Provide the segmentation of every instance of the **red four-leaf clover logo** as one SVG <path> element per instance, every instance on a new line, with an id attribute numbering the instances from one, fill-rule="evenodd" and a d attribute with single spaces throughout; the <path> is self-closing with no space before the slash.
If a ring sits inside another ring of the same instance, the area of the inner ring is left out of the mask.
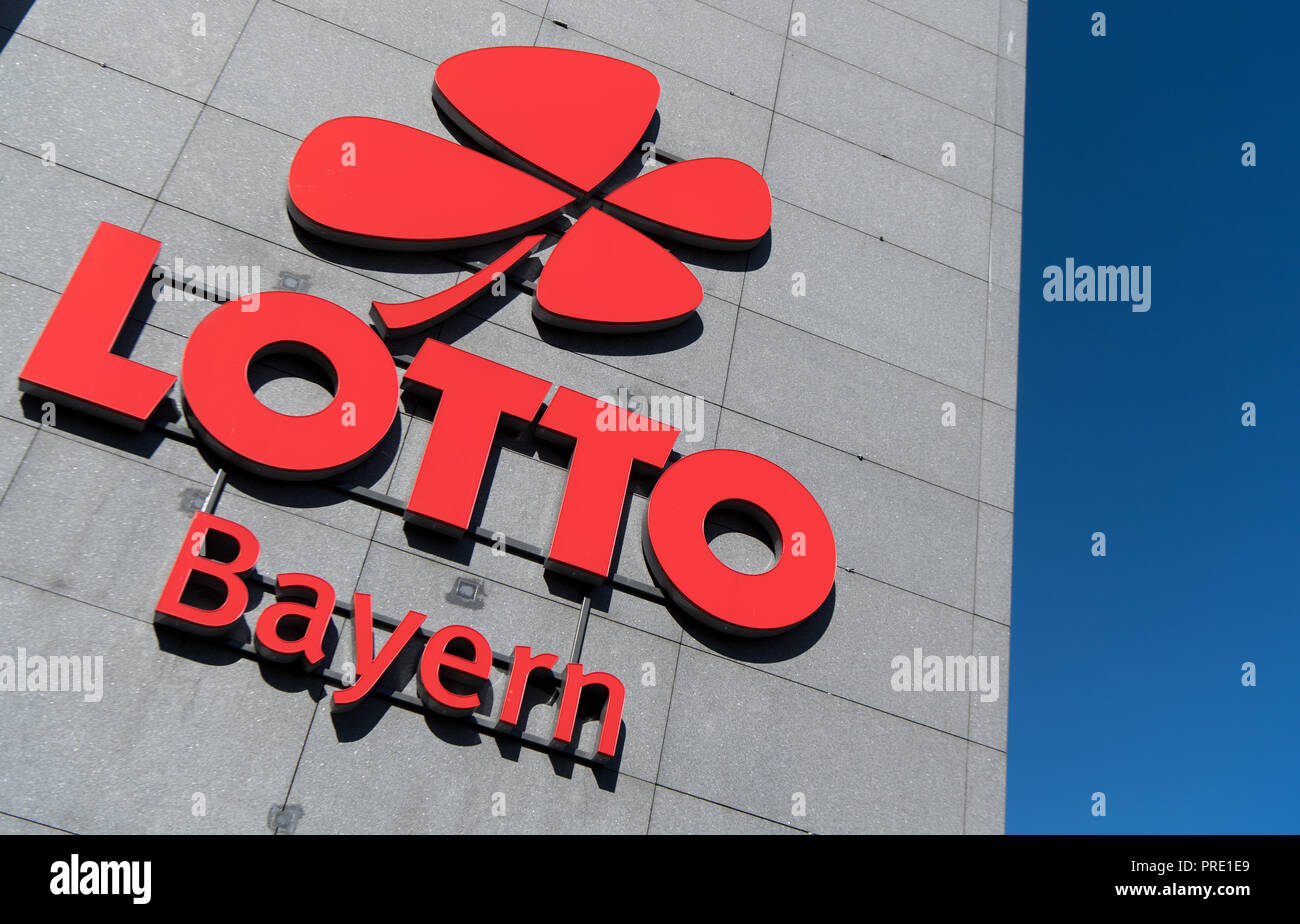
<path id="1" fill-rule="evenodd" d="M 537 281 L 534 313 L 550 323 L 583 329 L 630 331 L 655 329 L 681 322 L 698 308 L 704 295 L 698 279 L 674 256 L 644 233 L 714 249 L 745 250 L 757 244 L 771 225 L 771 195 L 760 173 L 730 158 L 702 158 L 661 166 L 600 197 L 594 192 L 612 176 L 643 137 L 657 106 L 660 85 L 654 75 L 639 66 L 596 54 L 558 48 L 494 47 L 459 54 L 437 66 L 433 98 L 450 119 L 479 145 L 528 169 L 521 169 L 410 126 L 368 117 L 344 117 L 322 123 L 302 142 L 289 171 L 289 207 L 296 222 L 319 235 L 364 246 L 391 249 L 451 249 L 526 235 L 491 264 L 443 292 L 406 304 L 374 304 L 373 316 L 382 334 L 413 332 L 442 319 L 488 287 L 495 276 L 526 257 L 545 235 L 531 233 L 572 205 L 591 205 L 561 237 Z"/>

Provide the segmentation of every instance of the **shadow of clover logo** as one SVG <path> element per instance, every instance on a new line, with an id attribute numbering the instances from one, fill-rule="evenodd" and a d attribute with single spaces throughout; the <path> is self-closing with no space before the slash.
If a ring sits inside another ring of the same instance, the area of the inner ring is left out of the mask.
<path id="1" fill-rule="evenodd" d="M 297 150 L 289 172 L 289 211 L 296 222 L 321 237 L 374 248 L 421 250 L 451 249 L 524 236 L 489 265 L 442 292 L 405 304 L 374 303 L 372 314 L 382 336 L 412 333 L 443 319 L 487 288 L 495 277 L 526 257 L 545 236 L 534 231 L 568 209 L 584 210 L 554 248 L 537 282 L 534 314 L 549 323 L 582 329 L 636 331 L 666 327 L 688 318 L 703 301 L 702 287 L 691 271 L 650 236 L 721 250 L 749 250 L 769 231 L 772 199 L 763 177 L 751 167 L 730 158 L 699 158 L 658 167 L 601 196 L 597 194 L 645 135 L 658 103 L 659 81 L 645 68 L 601 55 L 559 48 L 493 47 L 458 54 L 437 66 L 433 94 L 435 102 L 458 127 L 498 159 L 410 126 L 374 118 L 353 116 L 333 119 L 315 128 Z"/>

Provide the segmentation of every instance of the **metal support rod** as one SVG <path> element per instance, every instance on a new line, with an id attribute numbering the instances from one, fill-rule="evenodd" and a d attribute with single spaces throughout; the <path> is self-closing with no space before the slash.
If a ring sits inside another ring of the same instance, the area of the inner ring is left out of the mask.
<path id="1" fill-rule="evenodd" d="M 591 606 L 591 598 L 588 594 L 584 598 L 577 626 L 569 663 L 576 664 L 580 662 Z"/>

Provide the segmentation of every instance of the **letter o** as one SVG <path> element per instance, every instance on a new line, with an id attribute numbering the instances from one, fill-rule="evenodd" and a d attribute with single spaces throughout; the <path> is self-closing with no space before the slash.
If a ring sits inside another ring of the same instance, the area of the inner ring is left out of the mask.
<path id="1" fill-rule="evenodd" d="M 689 455 L 667 468 L 650 495 L 643 531 L 643 552 L 653 576 L 672 601 L 710 626 L 732 634 L 753 636 L 773 634 L 789 630 L 813 614 L 826 600 L 835 582 L 836 554 L 833 533 L 822 509 L 807 489 L 780 466 L 758 456 L 734 450 L 706 450 Z M 775 566 L 759 575 L 734 571 L 717 558 L 708 545 L 704 527 L 706 517 L 719 504 L 756 508 L 772 520 L 778 534 Z M 800 532 L 803 555 L 794 554 L 791 537 Z"/>
<path id="2" fill-rule="evenodd" d="M 220 454 L 257 473 L 285 480 L 307 480 L 331 475 L 357 464 L 379 444 L 392 424 L 398 409 L 399 389 L 396 369 L 388 349 L 365 323 L 333 302 L 301 293 L 266 292 L 227 302 L 210 313 L 195 329 L 184 351 L 181 380 L 184 402 L 198 434 Z M 263 356 L 282 352 L 297 353 L 325 363 L 335 382 L 335 397 L 325 409 L 311 415 L 295 416 L 273 411 L 256 398 L 248 381 L 249 366 Z M 343 424 L 347 403 L 352 424 Z"/>

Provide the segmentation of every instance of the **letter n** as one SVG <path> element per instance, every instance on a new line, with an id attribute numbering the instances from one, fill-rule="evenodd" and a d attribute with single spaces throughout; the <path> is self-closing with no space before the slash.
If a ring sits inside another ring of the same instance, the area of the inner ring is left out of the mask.
<path id="1" fill-rule="evenodd" d="M 600 733 L 595 761 L 604 763 L 614 756 L 617 747 L 626 692 L 620 680 L 611 674 L 600 672 L 586 674 L 581 664 L 570 663 L 566 667 L 560 705 L 553 740 L 556 744 L 567 745 L 571 743 L 577 721 L 579 702 L 585 689 L 592 686 L 602 686 L 607 694 L 600 716 Z"/>

